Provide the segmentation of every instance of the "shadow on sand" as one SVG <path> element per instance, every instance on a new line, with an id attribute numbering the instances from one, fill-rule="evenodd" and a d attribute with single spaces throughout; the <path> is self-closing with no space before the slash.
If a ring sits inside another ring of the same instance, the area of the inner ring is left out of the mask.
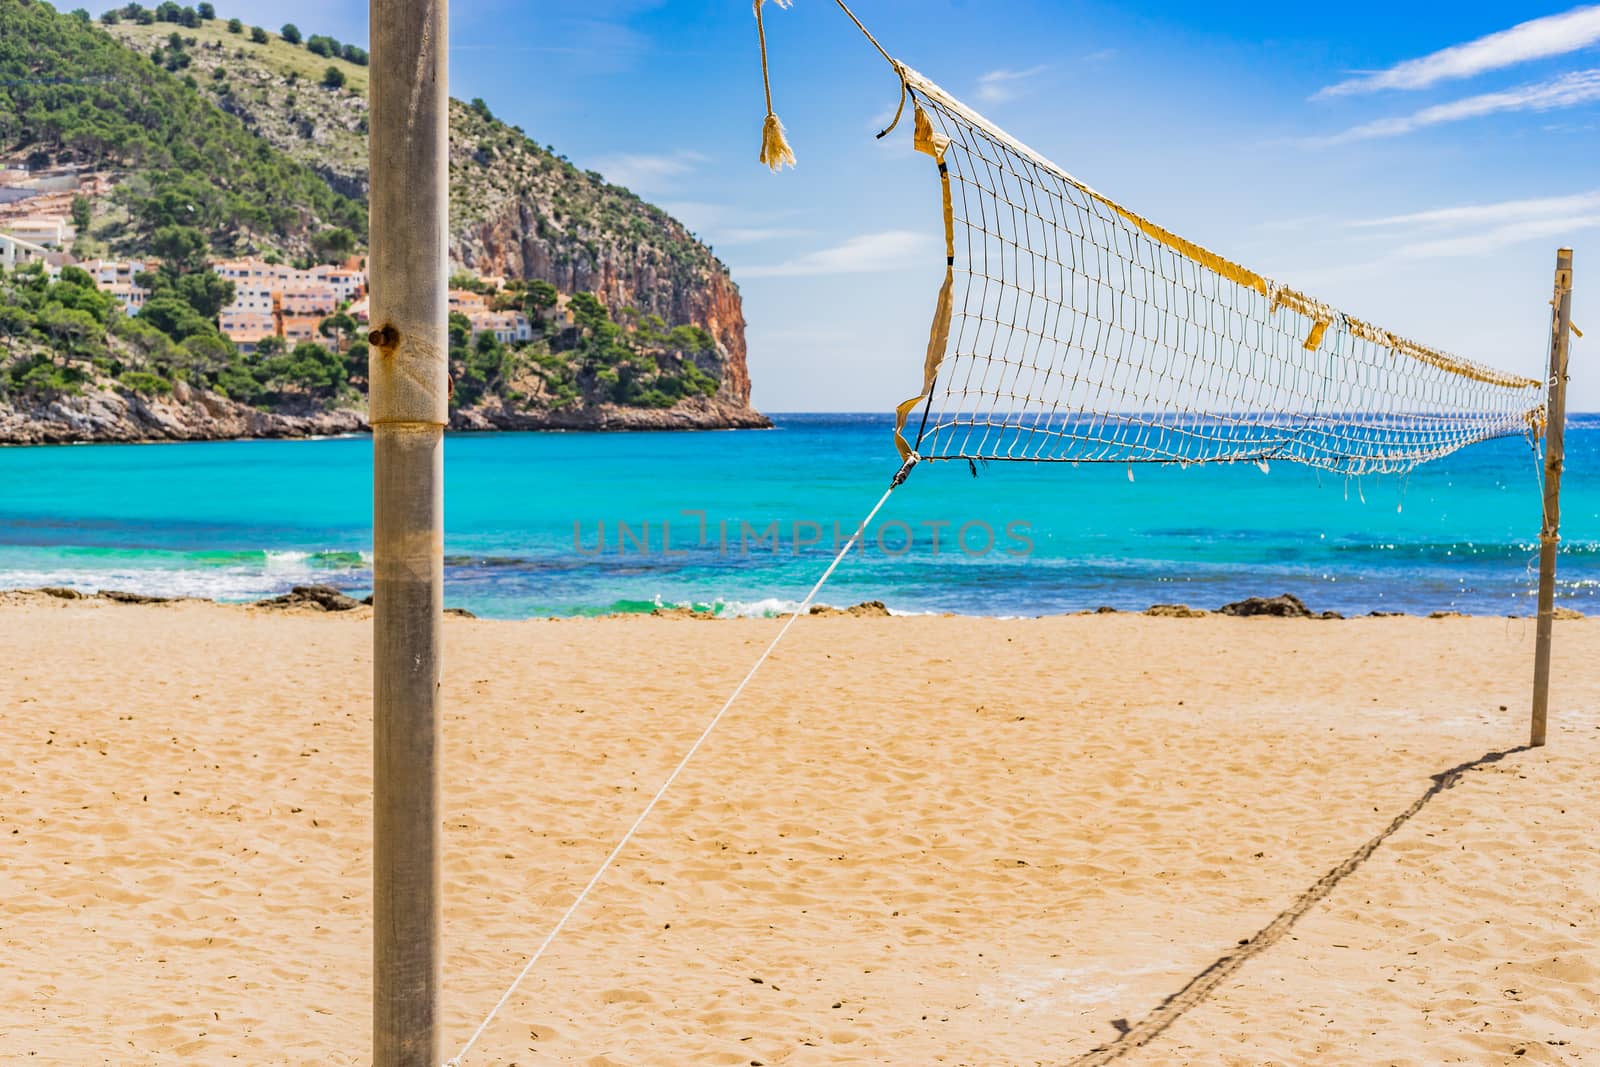
<path id="1" fill-rule="evenodd" d="M 1508 756 L 1528 750 L 1528 745 L 1492 752 L 1432 776 L 1433 785 L 1381 831 L 1306 890 L 1287 908 L 1251 938 L 1240 942 L 1239 948 L 1218 958 L 1143 1019 L 1131 1024 L 1125 1019 L 1111 1020 L 1119 1035 L 1115 1040 L 1068 1061 L 1066 1067 L 1096 1067 L 1112 1062 L 1155 1039 L 1184 1014 L 1202 1002 L 1253 957 L 1277 943 L 1307 911 L 1330 894 L 1338 884 L 1367 860 L 1379 846 L 1425 807 L 1437 795 L 1459 783 L 1468 772 L 1499 762 Z"/>

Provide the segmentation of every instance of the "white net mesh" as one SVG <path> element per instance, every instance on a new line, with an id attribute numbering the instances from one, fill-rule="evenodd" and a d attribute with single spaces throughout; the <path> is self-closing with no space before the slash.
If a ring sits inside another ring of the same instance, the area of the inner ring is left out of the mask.
<path id="1" fill-rule="evenodd" d="M 902 67 L 915 109 L 917 147 L 941 162 L 950 267 L 931 334 L 922 394 L 899 407 L 899 444 L 926 459 L 1193 463 L 1286 460 L 1347 473 L 1400 471 L 1486 438 L 1543 432 L 1545 385 L 1431 350 L 1350 317 L 1194 245 L 1107 199 L 1014 140 L 916 73 Z"/>

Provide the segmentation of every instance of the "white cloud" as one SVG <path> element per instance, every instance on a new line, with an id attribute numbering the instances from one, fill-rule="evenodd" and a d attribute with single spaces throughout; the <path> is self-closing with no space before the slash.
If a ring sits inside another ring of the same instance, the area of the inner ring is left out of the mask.
<path id="1" fill-rule="evenodd" d="M 809 237 L 814 231 L 793 225 L 793 220 L 800 212 L 791 209 L 774 211 L 744 209 L 727 204 L 696 201 L 668 201 L 660 204 L 663 210 L 679 220 L 694 234 L 716 247 L 749 245 L 772 241 Z"/>
<path id="2" fill-rule="evenodd" d="M 608 181 L 636 192 L 668 188 L 674 184 L 673 180 L 693 171 L 699 163 L 705 162 L 706 157 L 693 151 L 680 151 L 668 154 L 630 154 L 607 157 L 597 160 L 595 167 Z"/>
<path id="3" fill-rule="evenodd" d="M 747 267 L 733 271 L 736 278 L 788 277 L 869 273 L 905 268 L 932 254 L 934 243 L 927 234 L 897 230 L 856 236 L 836 246 L 805 254 L 782 263 Z"/>
<path id="4" fill-rule="evenodd" d="M 1325 146 L 1402 135 L 1432 126 L 1495 114 L 1528 111 L 1541 112 L 1577 106 L 1600 99 L 1600 68 L 1569 73 L 1553 79 L 1512 89 L 1482 94 L 1423 109 L 1410 115 L 1383 119 L 1357 126 L 1331 137 L 1311 139 L 1310 144 Z"/>
<path id="5" fill-rule="evenodd" d="M 1365 228 L 1384 227 L 1440 227 L 1489 224 L 1508 224 L 1519 221 L 1577 214 L 1600 209 L 1600 190 L 1566 196 L 1514 200 L 1490 204 L 1468 205 L 1352 222 L 1352 226 Z"/>
<path id="6" fill-rule="evenodd" d="M 811 231 L 803 229 L 767 227 L 734 227 L 723 230 L 714 231 L 715 243 L 721 245 L 741 245 L 762 243 L 771 241 L 791 239 L 809 236 Z"/>
<path id="7" fill-rule="evenodd" d="M 1570 235 L 1600 226 L 1600 214 L 1584 216 L 1553 218 L 1525 221 L 1452 237 L 1407 243 L 1397 248 L 1393 254 L 1401 259 L 1453 258 L 1482 256 L 1502 248 L 1538 239 L 1565 239 Z"/>
<path id="8" fill-rule="evenodd" d="M 979 100 L 989 103 L 1002 102 L 1016 98 L 1021 88 L 1021 83 L 1033 78 L 1049 69 L 1048 65 L 1039 65 L 1023 70 L 999 69 L 988 72 L 979 77 L 976 95 Z"/>
<path id="9" fill-rule="evenodd" d="M 1396 243 L 1387 258 L 1400 260 L 1482 256 L 1503 248 L 1535 240 L 1568 238 L 1572 234 L 1600 226 L 1600 190 L 1564 196 L 1521 199 L 1495 203 L 1458 206 L 1352 222 L 1349 226 L 1375 232 Z"/>
<path id="10" fill-rule="evenodd" d="M 1315 98 L 1360 94 L 1392 89 L 1405 90 L 1425 89 L 1445 81 L 1466 78 L 1532 60 L 1568 54 L 1600 41 L 1600 5 L 1592 5 L 1524 22 L 1508 29 L 1403 62 L 1385 70 L 1364 74 L 1322 89 Z"/>

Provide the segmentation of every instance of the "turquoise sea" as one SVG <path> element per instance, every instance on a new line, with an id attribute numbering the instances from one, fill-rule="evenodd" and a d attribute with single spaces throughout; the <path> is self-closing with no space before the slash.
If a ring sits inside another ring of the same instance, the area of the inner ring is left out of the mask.
<path id="1" fill-rule="evenodd" d="M 919 465 L 819 599 L 839 606 L 878 598 L 897 611 L 1015 616 L 1178 602 L 1210 608 L 1243 596 L 1294 592 L 1316 610 L 1528 614 L 1535 583 L 1540 497 L 1537 459 L 1526 440 L 1504 439 L 1470 448 L 1408 475 L 1346 479 L 1287 465 L 1200 468 L 992 464 L 972 474 L 965 463 Z M 709 605 L 726 614 L 772 614 L 802 597 L 834 551 L 881 493 L 898 466 L 886 416 L 786 415 L 774 430 L 700 433 L 454 435 L 447 440 L 447 602 L 493 617 L 595 614 L 682 604 Z M 55 585 L 247 601 L 315 581 L 364 595 L 370 583 L 370 440 L 353 439 L 0 448 L 0 588 Z M 1570 607 L 1600 611 L 1600 415 L 1569 420 L 1559 594 Z"/>

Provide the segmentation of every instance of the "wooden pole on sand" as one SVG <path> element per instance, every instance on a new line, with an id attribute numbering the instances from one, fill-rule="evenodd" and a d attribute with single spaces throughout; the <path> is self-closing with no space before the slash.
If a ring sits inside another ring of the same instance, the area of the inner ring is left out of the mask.
<path id="1" fill-rule="evenodd" d="M 1560 522 L 1560 484 L 1564 458 L 1564 423 L 1569 344 L 1571 332 L 1572 249 L 1558 250 L 1554 287 L 1545 451 L 1544 480 L 1535 665 L 1530 746 L 1539 747 L 1546 743 L 1551 650 L 1554 615 L 1554 589 Z"/>
<path id="2" fill-rule="evenodd" d="M 447 0 L 370 0 L 370 314 L 369 415 L 374 445 L 374 919 L 373 1056 L 374 1067 L 435 1067 L 439 1064 L 440 792 L 438 768 L 442 626 L 443 432 L 448 417 L 447 276 L 448 158 Z"/>

